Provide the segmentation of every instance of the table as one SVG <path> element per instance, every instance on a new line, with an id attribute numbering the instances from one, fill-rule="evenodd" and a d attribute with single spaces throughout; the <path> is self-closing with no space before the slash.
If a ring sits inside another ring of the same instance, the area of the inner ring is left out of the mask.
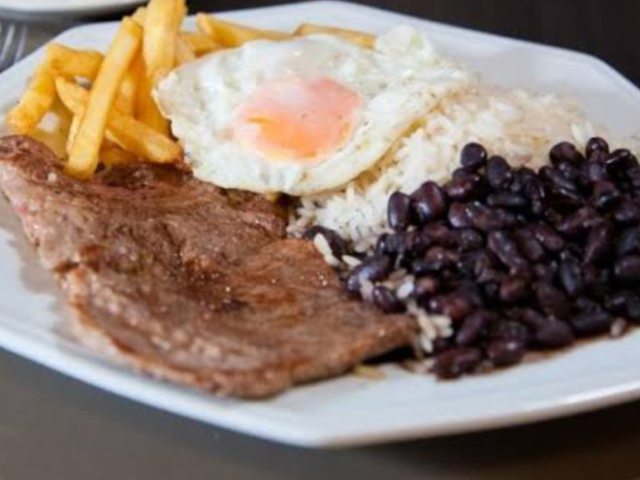
<path id="1" fill-rule="evenodd" d="M 232 433 L 139 405 L 78 382 L 0 350 L 0 479 L 9 479 L 175 479 L 323 479 L 327 478 L 410 479 L 436 478 L 441 479 L 628 479 L 640 477 L 640 402 L 575 417 L 528 426 L 467 435 L 337 451 L 316 451 L 289 447 Z M 640 5 L 622 1 L 574 0 L 559 2 L 492 0 L 467 0 L 389 1 L 375 1 L 378 5 L 435 20 L 587 51 L 605 58 L 636 82 L 640 81 L 640 61 L 635 20 L 640 12 Z M 230 9 L 276 2 L 217 0 L 213 2 L 192 1 L 192 10 Z M 30 48 L 34 48 L 70 23 L 32 27 Z"/>

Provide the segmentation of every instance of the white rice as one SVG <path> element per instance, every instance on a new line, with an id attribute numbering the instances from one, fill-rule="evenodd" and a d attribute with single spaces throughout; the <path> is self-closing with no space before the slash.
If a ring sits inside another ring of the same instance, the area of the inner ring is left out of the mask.
<path id="1" fill-rule="evenodd" d="M 582 145 L 597 132 L 575 103 L 552 95 L 536 95 L 519 90 L 506 91 L 484 87 L 476 82 L 464 91 L 447 97 L 410 133 L 399 141 L 375 167 L 348 183 L 342 190 L 301 198 L 301 205 L 295 213 L 289 228 L 291 234 L 298 235 L 313 225 L 321 225 L 335 230 L 348 240 L 353 241 L 357 251 L 365 251 L 373 245 L 377 236 L 386 230 L 386 210 L 388 198 L 395 190 L 410 193 L 426 180 L 445 182 L 459 165 L 459 152 L 466 143 L 473 141 L 483 144 L 491 154 L 503 155 L 513 165 L 525 165 L 536 168 L 546 163 L 550 146 L 563 139 Z"/>

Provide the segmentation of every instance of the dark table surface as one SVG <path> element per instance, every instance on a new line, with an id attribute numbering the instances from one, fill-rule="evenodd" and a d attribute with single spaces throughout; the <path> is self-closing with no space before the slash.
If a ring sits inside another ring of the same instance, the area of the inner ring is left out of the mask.
<path id="1" fill-rule="evenodd" d="M 336 451 L 317 451 L 300 449 L 255 439 L 174 416 L 117 397 L 75 381 L 0 350 L 0 480 L 9 479 L 262 479 L 388 478 L 403 479 L 630 479 L 640 477 L 640 402 L 579 416 L 518 428 L 382 446 Z M 611 0 L 520 1 L 508 0 L 404 0 L 396 1 L 363 2 L 433 20 L 589 52 L 605 59 L 637 83 L 640 79 L 640 34 L 636 26 L 640 13 L 640 2 Z M 191 1 L 191 10 L 224 10 L 277 3 L 238 0 Z M 31 28 L 30 48 L 34 48 L 62 29 L 62 24 L 41 24 Z"/>

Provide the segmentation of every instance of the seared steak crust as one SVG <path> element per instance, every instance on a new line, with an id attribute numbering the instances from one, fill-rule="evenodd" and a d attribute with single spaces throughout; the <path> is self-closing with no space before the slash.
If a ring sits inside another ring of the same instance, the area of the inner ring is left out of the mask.
<path id="1" fill-rule="evenodd" d="M 142 371 L 158 377 L 207 389 L 220 394 L 247 397 L 265 397 L 300 383 L 340 374 L 363 360 L 408 343 L 417 326 L 405 316 L 387 316 L 345 295 L 336 276 L 309 242 L 285 238 L 286 212 L 283 207 L 246 192 L 224 191 L 194 179 L 190 174 L 158 166 L 142 165 L 101 172 L 90 181 L 81 183 L 63 174 L 58 158 L 43 145 L 24 136 L 0 139 L 0 186 L 21 218 L 28 237 L 37 248 L 44 266 L 55 274 L 72 307 L 80 340 L 104 348 Z"/>

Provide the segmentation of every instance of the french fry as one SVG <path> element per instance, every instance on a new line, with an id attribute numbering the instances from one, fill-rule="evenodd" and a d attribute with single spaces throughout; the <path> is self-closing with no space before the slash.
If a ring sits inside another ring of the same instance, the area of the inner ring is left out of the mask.
<path id="1" fill-rule="evenodd" d="M 122 112 L 131 115 L 135 115 L 136 105 L 136 99 L 137 91 L 143 70 L 142 57 L 141 55 L 137 55 L 132 64 L 129 70 L 122 81 L 118 95 L 116 99 L 116 107 Z"/>
<path id="2" fill-rule="evenodd" d="M 56 75 L 61 75 L 69 77 L 82 77 L 91 80 L 95 79 L 103 60 L 103 56 L 100 52 L 87 50 L 86 51 L 73 49 L 56 43 L 52 43 L 46 47 L 46 62 L 50 70 Z"/>
<path id="3" fill-rule="evenodd" d="M 72 146 L 66 168 L 69 173 L 80 178 L 88 178 L 95 170 L 99 161 L 99 150 L 103 140 L 110 111 L 114 103 L 120 85 L 141 45 L 143 32 L 141 27 L 129 17 L 125 17 L 116 35 L 105 56 L 88 98 L 86 109 L 79 126 L 77 134 Z"/>
<path id="4" fill-rule="evenodd" d="M 74 142 L 84 113 L 84 107 L 77 110 L 73 116 L 70 126 L 67 138 L 66 145 L 66 152 L 68 156 L 71 151 Z"/>
<path id="5" fill-rule="evenodd" d="M 131 116 L 122 113 L 114 108 L 108 116 L 107 127 L 107 139 L 117 144 L 126 150 L 140 157 L 156 163 L 171 163 L 181 159 L 182 151 L 179 145 L 168 137 L 163 135 Z M 65 105 L 75 116 L 82 115 L 90 97 L 90 93 L 79 85 L 63 78 L 57 78 L 56 83 L 58 94 Z"/>
<path id="6" fill-rule="evenodd" d="M 199 56 L 213 52 L 222 48 L 222 46 L 218 44 L 205 34 L 197 32 L 180 32 L 179 36 L 189 47 L 194 54 L 199 57 Z"/>
<path id="7" fill-rule="evenodd" d="M 304 36 L 314 34 L 327 34 L 334 35 L 362 46 L 370 49 L 374 46 L 376 38 L 375 36 L 364 32 L 353 30 L 326 26 L 307 23 L 303 23 L 294 31 L 294 35 L 299 36 Z"/>
<path id="8" fill-rule="evenodd" d="M 106 140 L 103 144 L 100 151 L 100 160 L 106 167 L 116 167 L 136 162 L 138 159 L 135 154 L 127 151 L 118 145 L 108 140 Z"/>
<path id="9" fill-rule="evenodd" d="M 136 101 L 136 117 L 144 123 L 163 135 L 168 136 L 170 131 L 168 120 L 162 115 L 151 93 L 153 88 L 151 79 L 143 70 L 138 86 Z"/>
<path id="10" fill-rule="evenodd" d="M 196 57 L 195 53 L 191 50 L 189 46 L 183 38 L 177 35 L 176 40 L 176 60 L 176 66 L 179 66 L 189 62 L 194 61 Z"/>
<path id="11" fill-rule="evenodd" d="M 31 80 L 27 89 L 19 101 L 19 103 L 8 112 L 5 119 L 6 123 L 15 133 L 22 134 L 28 134 L 34 130 L 54 103 L 56 90 L 54 78 L 47 64 L 43 63 L 36 70 Z"/>
<path id="12" fill-rule="evenodd" d="M 213 40 L 225 47 L 234 48 L 240 46 L 249 41 L 264 39 L 269 40 L 286 40 L 292 38 L 292 34 L 278 31 L 258 29 L 223 20 L 212 16 L 200 13 L 196 15 L 196 25 L 200 32 L 208 36 Z"/>
<path id="13" fill-rule="evenodd" d="M 132 19 L 142 27 L 144 27 L 145 22 L 146 18 L 146 7 L 138 7 L 132 16 Z"/>
<path id="14" fill-rule="evenodd" d="M 179 3 L 175 0 L 151 0 L 147 7 L 144 32 L 143 53 L 147 75 L 151 79 L 153 87 L 172 70 L 175 64 L 175 40 L 177 36 L 180 11 Z"/>
<path id="15" fill-rule="evenodd" d="M 66 157 L 66 153 L 65 146 L 72 118 L 67 108 L 56 98 L 49 111 L 50 116 L 46 120 L 36 127 L 33 131 L 29 132 L 29 136 L 45 144 L 60 158 Z"/>
<path id="16" fill-rule="evenodd" d="M 188 12 L 188 9 L 186 4 L 186 0 L 174 0 L 177 4 L 177 12 L 175 28 L 176 34 L 180 29 Z"/>

